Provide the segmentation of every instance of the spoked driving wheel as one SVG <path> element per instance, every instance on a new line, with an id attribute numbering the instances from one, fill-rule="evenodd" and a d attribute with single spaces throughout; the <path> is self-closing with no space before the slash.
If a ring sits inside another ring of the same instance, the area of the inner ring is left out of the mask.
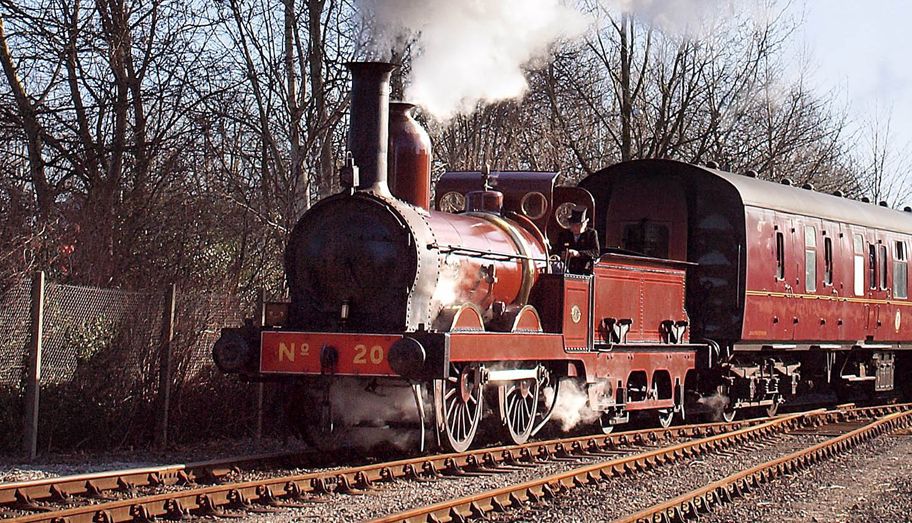
<path id="1" fill-rule="evenodd" d="M 443 380 L 438 380 L 435 389 L 435 405 L 437 413 L 438 428 L 444 435 L 442 443 L 456 452 L 462 452 L 468 449 L 473 440 L 481 420 L 483 408 L 483 386 L 481 382 L 481 373 L 479 367 L 473 364 L 457 365 L 451 363 L 449 376 Z"/>
<path id="2" fill-rule="evenodd" d="M 523 444 L 528 440 L 534 428 L 539 404 L 539 381 L 534 378 L 500 385 L 499 390 L 501 418 L 509 436 L 515 444 Z"/>

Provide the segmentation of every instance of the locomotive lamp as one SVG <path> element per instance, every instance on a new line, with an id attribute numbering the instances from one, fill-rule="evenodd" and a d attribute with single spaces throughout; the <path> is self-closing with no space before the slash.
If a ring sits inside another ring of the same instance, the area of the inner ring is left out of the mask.
<path id="1" fill-rule="evenodd" d="M 346 156 L 346 160 L 345 164 L 340 171 L 340 182 L 342 186 L 352 189 L 356 188 L 360 182 L 359 179 L 359 169 L 354 163 L 351 152 L 349 151 Z"/>
<path id="2" fill-rule="evenodd" d="M 253 329 L 253 325 L 245 325 L 244 329 L 223 329 L 220 337 L 213 346 L 212 353 L 214 362 L 221 371 L 227 373 L 238 373 L 250 370 L 256 359 L 256 352 L 248 341 L 248 336 Z"/>

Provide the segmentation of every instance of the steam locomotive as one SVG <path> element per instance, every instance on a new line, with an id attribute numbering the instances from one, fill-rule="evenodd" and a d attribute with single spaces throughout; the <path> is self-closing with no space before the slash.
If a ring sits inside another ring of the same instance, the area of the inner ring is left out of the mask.
<path id="1" fill-rule="evenodd" d="M 402 409 L 386 409 L 394 396 L 375 393 L 382 386 L 407 391 L 425 443 L 425 427 L 443 446 L 459 452 L 470 447 L 484 418 L 509 440 L 520 444 L 540 430 L 553 415 L 561 388 L 573 382 L 606 432 L 636 416 L 650 417 L 663 426 L 710 409 L 709 398 L 722 399 L 717 414 L 730 420 L 740 411 L 775 413 L 778 406 L 889 394 L 894 390 L 896 369 L 908 376 L 912 320 L 908 290 L 908 249 L 912 224 L 911 214 L 814 191 L 672 160 L 640 160 L 621 163 L 592 174 L 575 187 L 556 186 L 557 172 L 447 172 L 438 181 L 432 210 L 430 192 L 431 146 L 427 135 L 412 117 L 410 104 L 389 101 L 390 63 L 352 63 L 349 159 L 341 174 L 344 190 L 317 203 L 300 218 L 284 252 L 290 303 L 265 303 L 258 317 L 239 328 L 224 329 L 212 352 L 219 369 L 253 380 L 294 380 L 313 400 L 291 406 L 308 415 L 308 427 L 340 432 L 349 410 L 336 400 L 366 404 L 375 416 L 398 418 Z M 584 275 L 564 271 L 549 242 L 563 227 L 571 209 L 585 209 L 606 248 Z"/>

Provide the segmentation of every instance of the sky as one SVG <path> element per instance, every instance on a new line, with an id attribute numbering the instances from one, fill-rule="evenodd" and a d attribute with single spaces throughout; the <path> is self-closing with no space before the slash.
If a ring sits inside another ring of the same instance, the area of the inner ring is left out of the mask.
<path id="1" fill-rule="evenodd" d="M 862 127 L 878 107 L 883 120 L 891 116 L 891 129 L 894 146 L 911 151 L 912 139 L 912 0 L 792 0 L 789 9 L 792 14 L 802 18 L 794 41 L 796 56 L 805 56 L 809 62 L 809 85 L 819 93 L 834 92 L 842 103 L 846 104 L 854 125 Z"/>

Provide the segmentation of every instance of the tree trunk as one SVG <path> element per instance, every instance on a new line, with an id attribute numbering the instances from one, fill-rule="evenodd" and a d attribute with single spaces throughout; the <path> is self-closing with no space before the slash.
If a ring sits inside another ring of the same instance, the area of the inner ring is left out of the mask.
<path id="1" fill-rule="evenodd" d="M 334 160 L 332 148 L 332 136 L 333 126 L 328 114 L 323 64 L 324 59 L 323 40 L 323 30 L 321 16 L 325 8 L 326 0 L 308 0 L 309 28 L 308 60 L 310 71 L 311 90 L 314 102 L 315 114 L 310 132 L 317 136 L 315 143 L 319 144 L 318 175 L 318 185 L 324 195 L 334 191 Z"/>
<path id="2" fill-rule="evenodd" d="M 621 131 L 621 161 L 631 160 L 631 133 L 632 111 L 631 88 L 631 68 L 632 54 L 630 48 L 632 40 L 632 25 L 630 17 L 626 14 L 622 16 L 619 30 L 620 50 L 620 77 L 621 105 L 620 109 Z"/>
<path id="3" fill-rule="evenodd" d="M 43 135 L 44 131 L 38 119 L 37 110 L 28 98 L 25 89 L 20 80 L 8 46 L 2 17 L 0 17 L 0 60 L 6 77 L 16 103 L 18 118 L 26 136 L 30 178 L 36 193 L 40 221 L 46 221 L 50 214 L 55 199 L 54 190 L 48 182 L 45 171 L 45 165 L 42 153 L 44 145 Z"/>

